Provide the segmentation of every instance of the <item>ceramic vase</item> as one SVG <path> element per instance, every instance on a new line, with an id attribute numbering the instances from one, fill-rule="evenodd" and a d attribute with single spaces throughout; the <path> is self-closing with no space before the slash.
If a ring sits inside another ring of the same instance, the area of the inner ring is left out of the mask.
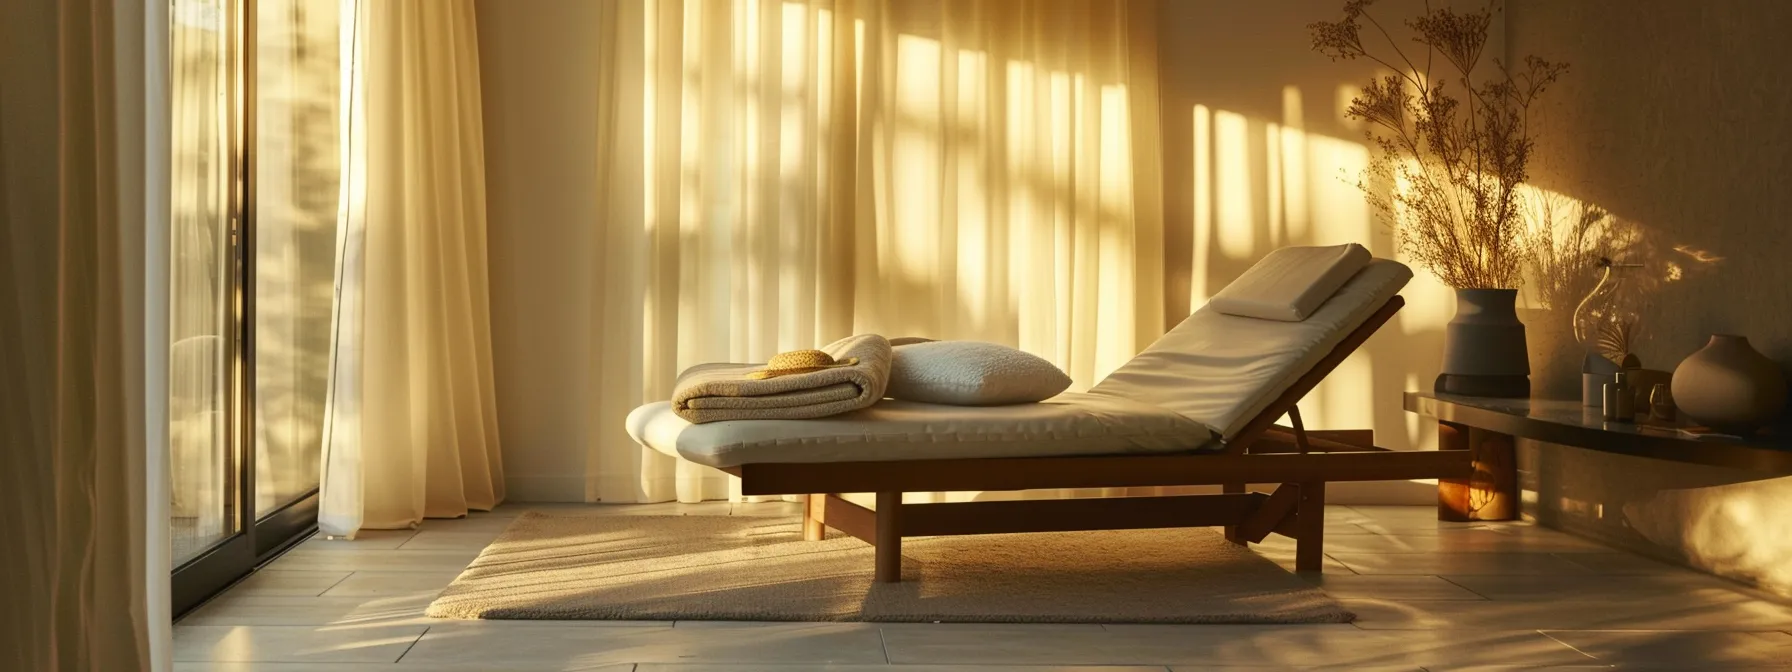
<path id="1" fill-rule="evenodd" d="M 1517 317 L 1515 304 L 1518 291 L 1514 289 L 1456 289 L 1458 304 L 1456 316 L 1447 324 L 1443 368 L 1433 387 L 1439 393 L 1486 397 L 1528 397 L 1530 393 L 1529 364 L 1524 324 Z"/>
<path id="2" fill-rule="evenodd" d="M 1675 369 L 1671 384 L 1672 395 L 1681 413 L 1695 421 L 1722 432 L 1733 434 L 1750 434 L 1778 416 L 1787 400 L 1786 382 L 1777 363 L 1753 349 L 1745 337 L 1720 334 L 1712 336 L 1706 346 L 1686 359 Z"/>

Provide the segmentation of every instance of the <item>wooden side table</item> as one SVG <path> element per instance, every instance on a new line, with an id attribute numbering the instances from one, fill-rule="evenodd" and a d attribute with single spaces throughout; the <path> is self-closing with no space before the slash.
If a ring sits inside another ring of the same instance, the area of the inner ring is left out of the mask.
<path id="1" fill-rule="evenodd" d="M 1405 411 L 1439 419 L 1440 450 L 1471 450 L 1475 469 L 1469 479 L 1446 479 L 1439 482 L 1439 519 L 1449 521 L 1491 521 L 1516 519 L 1519 513 L 1515 447 L 1517 437 L 1599 451 L 1689 463 L 1726 467 L 1777 475 L 1792 474 L 1792 436 L 1760 435 L 1741 439 L 1693 438 L 1679 433 L 1676 426 L 1605 421 L 1597 409 L 1584 407 L 1576 400 L 1497 399 L 1436 394 L 1429 392 L 1406 392 L 1404 402 Z"/>

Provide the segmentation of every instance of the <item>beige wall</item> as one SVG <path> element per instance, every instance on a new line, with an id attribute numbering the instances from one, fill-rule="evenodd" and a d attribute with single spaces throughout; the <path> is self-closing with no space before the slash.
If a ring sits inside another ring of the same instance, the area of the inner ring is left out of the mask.
<path id="1" fill-rule="evenodd" d="M 584 487 L 589 322 L 592 230 L 596 212 L 596 53 L 594 49 L 598 3 L 581 0 L 487 0 L 476 5 L 484 105 L 494 361 L 507 484 L 512 501 L 583 501 Z"/>
<path id="2" fill-rule="evenodd" d="M 1786 37 L 1792 33 L 1792 3 L 1749 0 L 1508 0 L 1508 55 L 1532 53 L 1572 63 L 1572 71 L 1548 97 L 1534 181 L 1544 188 L 1605 207 L 1641 231 L 1632 258 L 1643 263 L 1653 305 L 1644 314 L 1646 337 L 1637 350 L 1646 366 L 1670 370 L 1715 332 L 1744 334 L 1759 350 L 1785 365 L 1792 357 L 1792 193 L 1786 182 L 1792 167 L 1792 63 Z M 1569 448 L 1529 445 L 1523 459 L 1539 518 L 1669 559 L 1682 560 L 1740 578 L 1792 586 L 1792 479 L 1757 480 L 1743 472 L 1600 454 Z M 1533 363 L 1543 389 L 1562 397 L 1572 393 L 1578 364 L 1566 328 L 1570 307 L 1531 313 Z"/>

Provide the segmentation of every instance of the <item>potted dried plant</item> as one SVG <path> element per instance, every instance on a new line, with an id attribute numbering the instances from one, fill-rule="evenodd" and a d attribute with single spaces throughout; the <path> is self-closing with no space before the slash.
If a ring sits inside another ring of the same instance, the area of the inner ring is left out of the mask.
<path id="1" fill-rule="evenodd" d="M 1521 193 L 1534 143 L 1528 123 L 1530 107 L 1567 66 L 1529 56 L 1516 68 L 1484 53 L 1495 7 L 1466 12 L 1434 7 L 1404 22 L 1424 52 L 1412 54 L 1368 11 L 1375 0 L 1348 0 L 1341 20 L 1309 24 L 1314 49 L 1336 60 L 1370 59 L 1393 72 L 1374 79 L 1352 101 L 1346 115 L 1366 124 L 1373 157 L 1356 182 L 1376 216 L 1393 230 L 1400 252 L 1456 290 L 1459 311 L 1447 328 L 1444 363 L 1436 391 L 1481 396 L 1528 397 L 1529 367 L 1523 324 L 1516 318 L 1515 303 L 1522 270 L 1531 255 Z"/>

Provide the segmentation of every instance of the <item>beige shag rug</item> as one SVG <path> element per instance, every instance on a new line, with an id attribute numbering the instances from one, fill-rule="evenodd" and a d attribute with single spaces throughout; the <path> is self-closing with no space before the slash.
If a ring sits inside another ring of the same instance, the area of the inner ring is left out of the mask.
<path id="1" fill-rule="evenodd" d="M 874 584 L 872 547 L 830 529 L 826 542 L 802 542 L 799 519 L 770 517 L 568 515 L 529 513 L 518 518 L 427 608 L 429 617 L 468 619 L 1171 623 L 1346 623 L 1354 616 L 1312 585 L 1206 528 L 914 538 L 905 540 L 903 583 Z"/>

